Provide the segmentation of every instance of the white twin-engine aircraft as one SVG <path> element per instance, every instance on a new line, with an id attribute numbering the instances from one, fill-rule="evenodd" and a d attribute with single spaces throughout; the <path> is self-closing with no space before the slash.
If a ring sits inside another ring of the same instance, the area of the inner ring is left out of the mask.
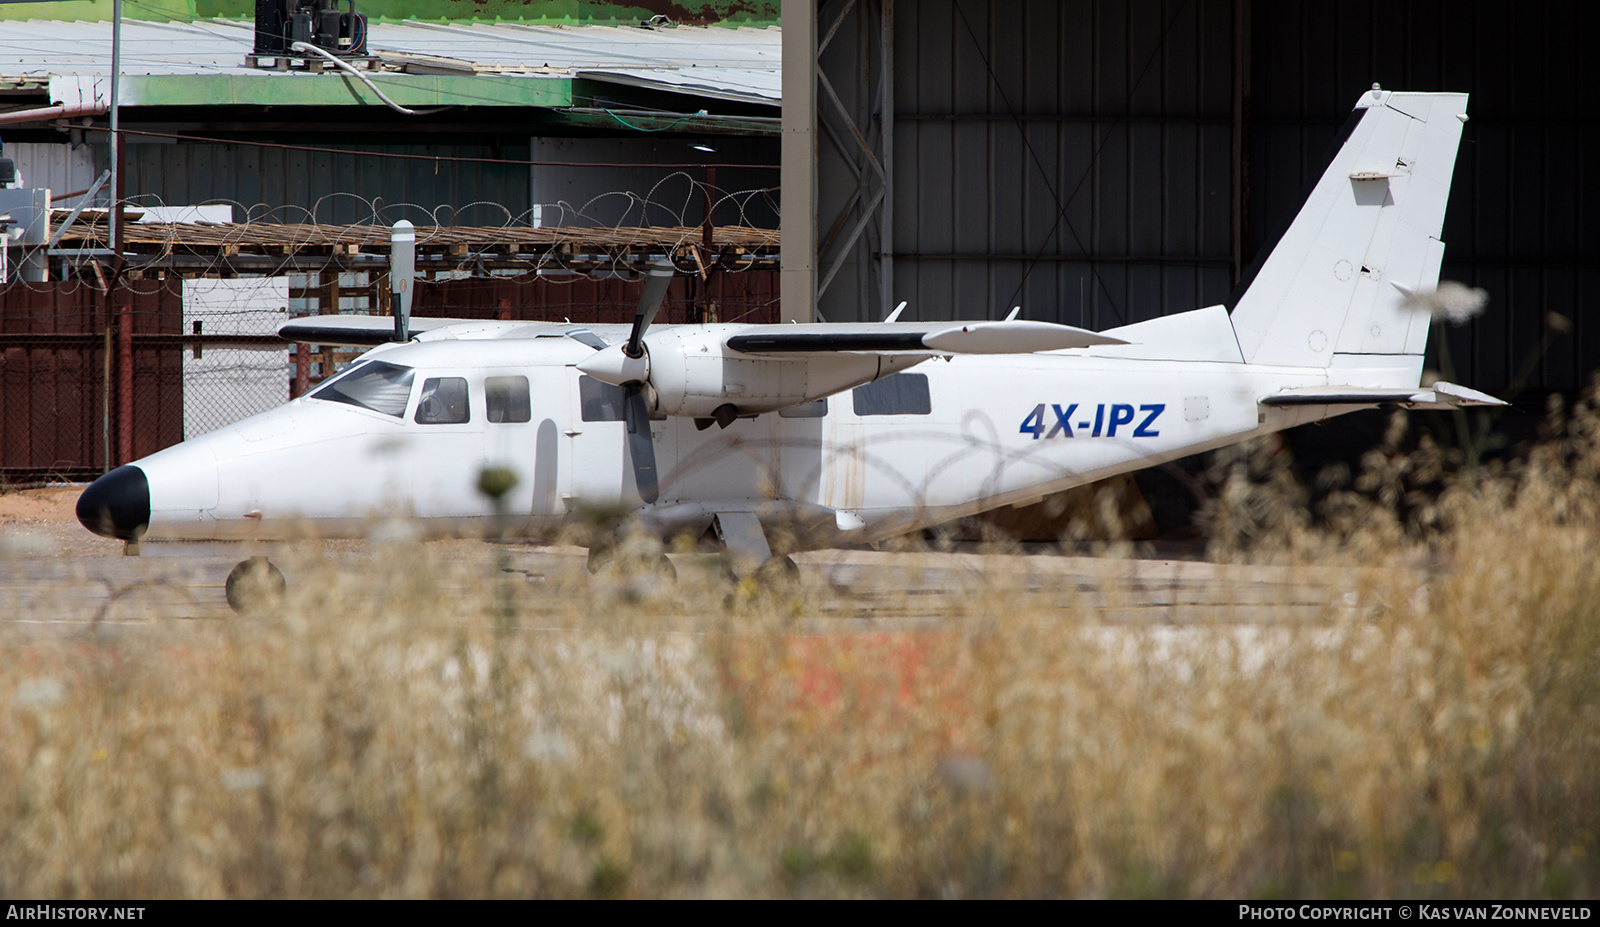
<path id="1" fill-rule="evenodd" d="M 634 325 L 418 320 L 334 316 L 293 319 L 279 330 L 288 341 L 373 347 L 354 364 L 295 401 L 117 468 L 84 490 L 76 514 L 92 532 L 126 540 L 274 539 L 301 535 L 362 536 L 379 517 L 410 516 L 430 535 L 497 532 L 495 508 L 476 486 L 484 466 L 509 466 L 520 479 L 502 501 L 509 535 L 544 539 L 599 511 L 627 517 L 658 535 L 715 537 L 743 569 L 770 560 L 769 533 L 782 530 L 793 550 L 870 542 L 1346 412 L 1386 405 L 1428 409 L 1503 403 L 1452 383 L 1419 386 L 1430 315 L 1418 306 L 1437 286 L 1444 246 L 1439 238 L 1467 101 L 1465 94 L 1385 92 L 1375 88 L 1359 99 L 1328 167 L 1290 224 L 1247 277 L 1231 309 L 1218 305 L 1100 332 L 1025 320 L 907 323 L 836 324 L 649 326 L 672 274 L 670 264 L 651 267 Z"/>

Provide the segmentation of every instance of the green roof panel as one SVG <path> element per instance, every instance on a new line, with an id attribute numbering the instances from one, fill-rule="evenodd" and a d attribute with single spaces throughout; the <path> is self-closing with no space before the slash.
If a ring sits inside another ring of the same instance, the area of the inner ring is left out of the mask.
<path id="1" fill-rule="evenodd" d="M 358 78 L 338 73 L 309 74 L 265 72 L 247 75 L 186 75 L 124 76 L 124 101 L 127 106 L 221 106 L 229 105 L 334 106 L 366 104 L 384 106 L 383 101 Z M 572 106 L 572 80 L 560 78 L 536 78 L 490 75 L 418 75 L 375 73 L 369 77 L 394 103 L 405 107 L 466 106 L 559 107 Z"/>

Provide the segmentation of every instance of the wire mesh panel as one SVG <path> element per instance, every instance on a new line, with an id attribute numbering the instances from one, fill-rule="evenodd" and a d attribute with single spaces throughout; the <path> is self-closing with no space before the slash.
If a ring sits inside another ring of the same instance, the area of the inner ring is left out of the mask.
<path id="1" fill-rule="evenodd" d="M 182 352 L 183 438 L 188 439 L 270 409 L 287 401 L 293 370 L 292 351 L 276 338 L 277 325 L 288 318 L 289 282 L 287 277 L 183 280 L 183 331 L 193 339 Z M 200 338 L 225 338 L 229 341 L 208 343 Z M 247 343 L 252 335 L 264 343 Z"/>

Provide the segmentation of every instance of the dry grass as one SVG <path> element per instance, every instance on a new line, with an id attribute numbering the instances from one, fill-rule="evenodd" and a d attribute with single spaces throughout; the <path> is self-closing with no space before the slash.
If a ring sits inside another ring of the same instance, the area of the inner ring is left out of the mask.
<path id="1" fill-rule="evenodd" d="M 1151 626 L 1105 622 L 1093 607 L 1060 608 L 996 579 L 936 625 L 869 632 L 816 619 L 810 586 L 730 586 L 713 570 L 684 569 L 676 586 L 625 571 L 612 581 L 484 582 L 434 547 L 396 548 L 361 571 L 299 564 L 287 602 L 246 619 L 155 626 L 61 642 L 5 641 L 0 667 L 0 895 L 36 897 L 885 896 L 1578 897 L 1599 892 L 1600 738 L 1600 493 L 1595 418 L 1582 414 L 1524 467 L 1417 496 L 1416 481 L 1441 478 L 1427 457 L 1380 456 L 1350 490 L 1333 495 L 1326 528 L 1313 529 L 1279 472 L 1241 464 L 1213 516 L 1219 554 L 1289 563 L 1348 564 L 1359 594 L 1329 605 L 1324 620 Z"/>

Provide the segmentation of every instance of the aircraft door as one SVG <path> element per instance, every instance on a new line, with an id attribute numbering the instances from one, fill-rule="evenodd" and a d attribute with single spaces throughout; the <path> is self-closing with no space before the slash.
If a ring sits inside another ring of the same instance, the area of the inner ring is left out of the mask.
<path id="1" fill-rule="evenodd" d="M 518 448 L 519 495 L 528 506 L 529 515 L 526 532 L 535 536 L 552 536 L 563 524 L 566 512 L 563 497 L 568 491 L 566 484 L 570 470 L 570 442 L 560 435 L 569 420 L 569 387 L 565 368 L 532 368 L 530 385 L 532 390 L 531 417 L 527 424 L 519 427 L 525 436 Z"/>
<path id="2" fill-rule="evenodd" d="M 428 375 L 422 382 L 409 425 L 412 432 L 413 496 L 416 514 L 421 517 L 473 521 L 487 517 L 491 510 L 476 489 L 477 477 L 484 460 L 484 434 L 483 413 L 468 377 L 451 375 Z"/>

